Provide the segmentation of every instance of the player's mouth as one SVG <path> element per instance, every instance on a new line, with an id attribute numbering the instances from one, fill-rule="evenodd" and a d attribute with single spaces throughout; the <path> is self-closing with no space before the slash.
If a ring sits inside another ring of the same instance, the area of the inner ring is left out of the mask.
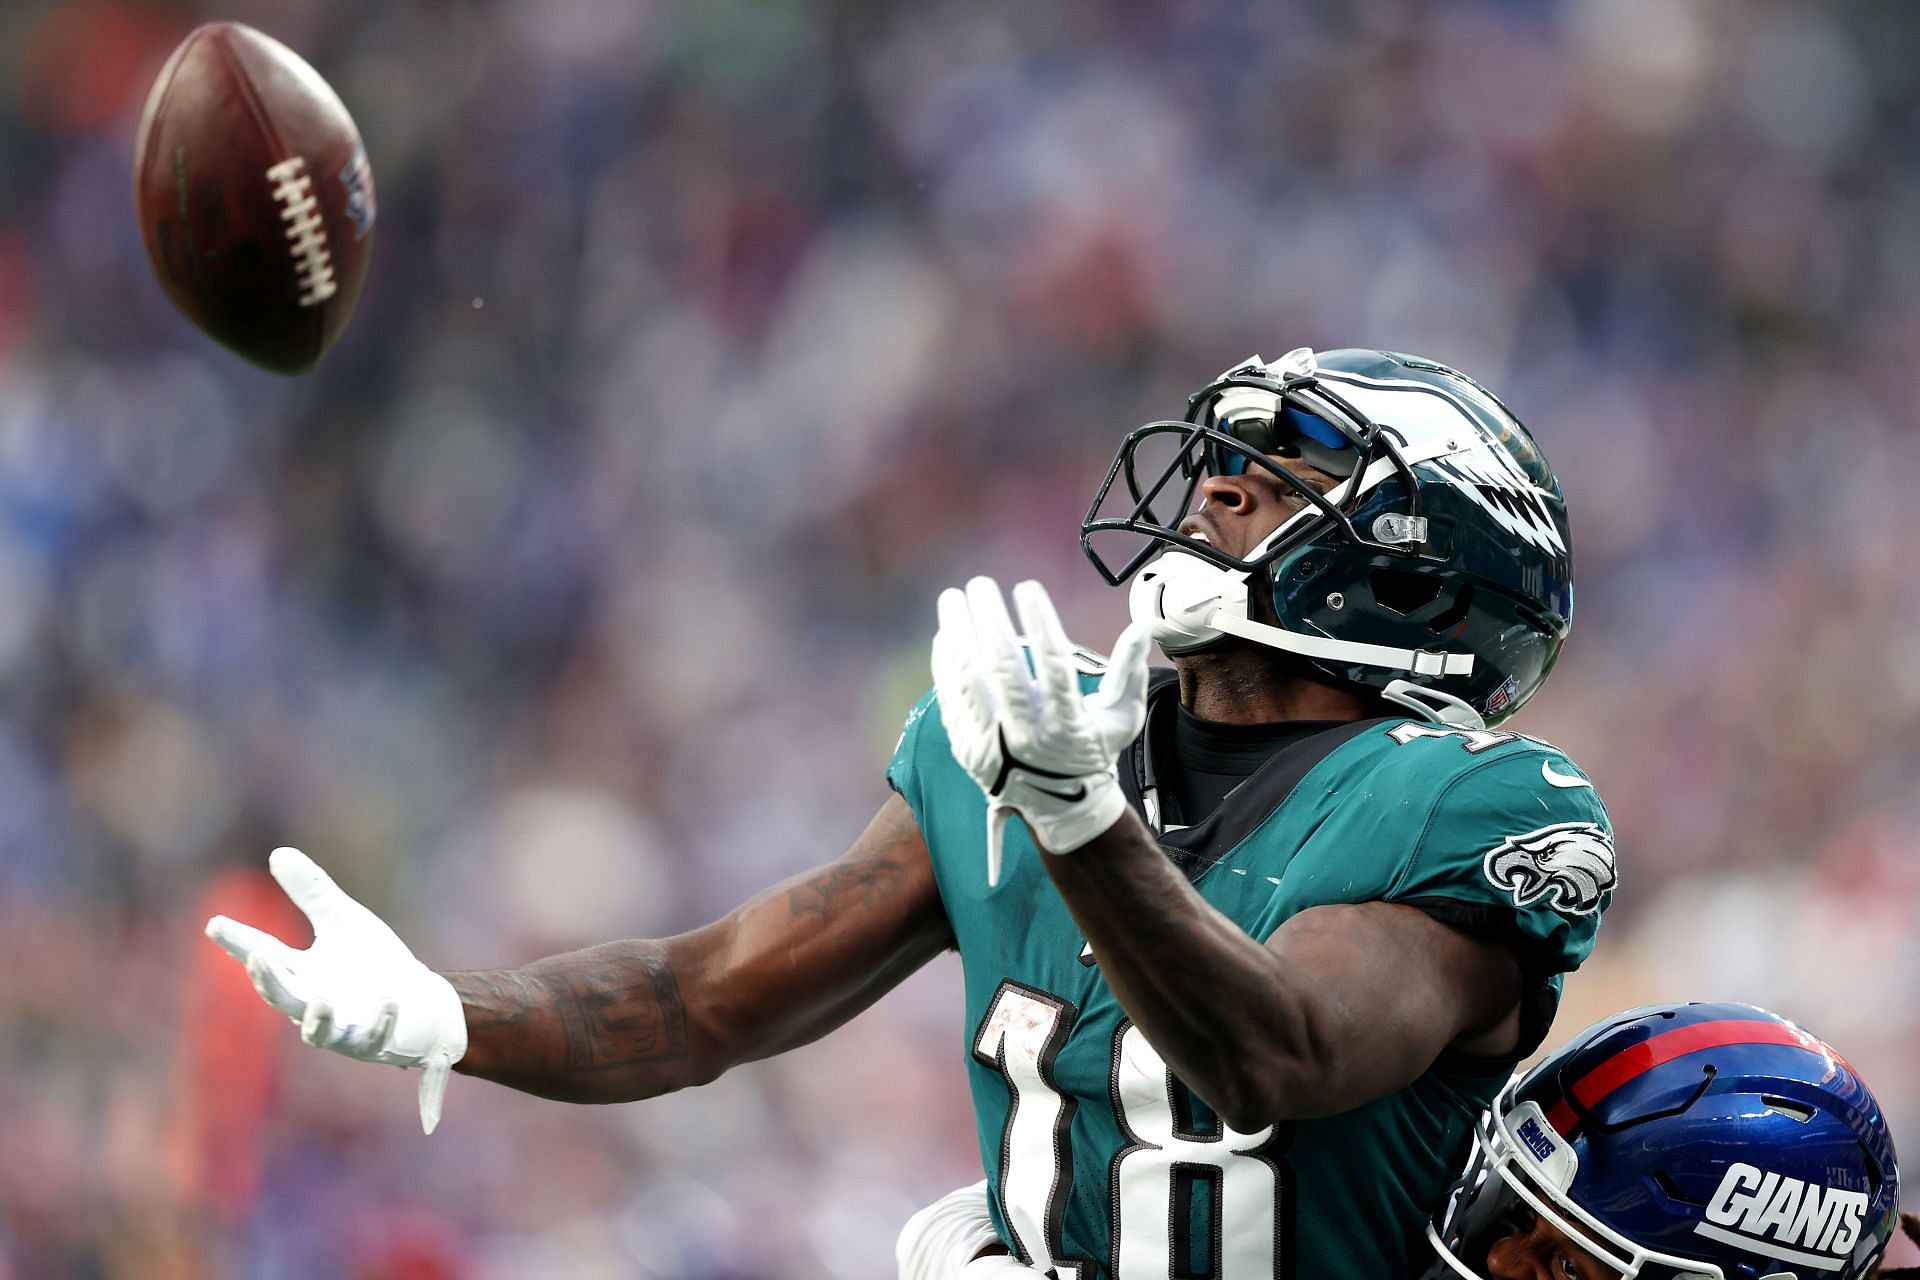
<path id="1" fill-rule="evenodd" d="M 1189 517 L 1177 526 L 1177 531 L 1184 536 L 1209 546 L 1215 545 L 1210 535 L 1205 529 L 1199 519 L 1195 517 Z"/>

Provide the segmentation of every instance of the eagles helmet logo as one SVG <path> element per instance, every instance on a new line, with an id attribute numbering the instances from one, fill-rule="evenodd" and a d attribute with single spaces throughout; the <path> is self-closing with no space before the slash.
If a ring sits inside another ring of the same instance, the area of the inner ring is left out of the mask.
<path id="1" fill-rule="evenodd" d="M 1593 822 L 1567 822 L 1509 838 L 1485 856 L 1482 869 L 1493 887 L 1510 892 L 1516 907 L 1526 907 L 1546 897 L 1553 909 L 1564 914 L 1586 915 L 1598 910 L 1603 895 L 1614 887 L 1617 880 L 1612 836 Z"/>

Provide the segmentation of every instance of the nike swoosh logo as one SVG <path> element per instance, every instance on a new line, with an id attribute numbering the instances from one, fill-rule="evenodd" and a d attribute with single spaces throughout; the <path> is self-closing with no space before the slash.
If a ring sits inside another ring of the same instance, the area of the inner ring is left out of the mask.
<path id="1" fill-rule="evenodd" d="M 1586 779 L 1575 775 L 1560 774 L 1553 769 L 1552 761 L 1543 761 L 1542 768 L 1543 778 L 1548 784 L 1558 788 L 1569 789 L 1585 787 L 1590 788 L 1594 785 Z"/>
<path id="2" fill-rule="evenodd" d="M 1077 802 L 1085 798 L 1088 793 L 1086 786 L 1082 784 L 1077 786 L 1071 791 L 1061 791 L 1043 787 L 1030 783 L 1032 789 L 1065 802 L 1072 803 Z"/>

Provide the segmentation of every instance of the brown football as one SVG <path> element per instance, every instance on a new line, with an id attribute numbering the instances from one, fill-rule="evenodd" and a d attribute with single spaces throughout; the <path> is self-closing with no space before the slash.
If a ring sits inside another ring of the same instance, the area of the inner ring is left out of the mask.
<path id="1" fill-rule="evenodd" d="M 204 332 L 250 361 L 283 374 L 309 370 L 339 336 L 354 311 L 368 269 L 376 207 L 373 179 L 358 131 L 340 98 L 314 69 L 286 46 L 245 25 L 220 21 L 196 28 L 171 55 L 149 93 L 135 149 L 135 205 L 148 255 L 172 302 Z"/>

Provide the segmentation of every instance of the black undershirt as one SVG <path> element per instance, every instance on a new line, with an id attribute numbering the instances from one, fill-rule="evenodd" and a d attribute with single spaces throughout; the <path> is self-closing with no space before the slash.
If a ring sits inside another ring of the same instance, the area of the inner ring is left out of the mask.
<path id="1" fill-rule="evenodd" d="M 1256 724 L 1236 724 L 1205 720 L 1179 704 L 1176 708 L 1171 756 L 1172 767 L 1162 797 L 1166 822 L 1178 825 L 1194 824 L 1217 808 L 1226 795 L 1286 746 L 1338 725 L 1336 721 L 1303 721 Z"/>

